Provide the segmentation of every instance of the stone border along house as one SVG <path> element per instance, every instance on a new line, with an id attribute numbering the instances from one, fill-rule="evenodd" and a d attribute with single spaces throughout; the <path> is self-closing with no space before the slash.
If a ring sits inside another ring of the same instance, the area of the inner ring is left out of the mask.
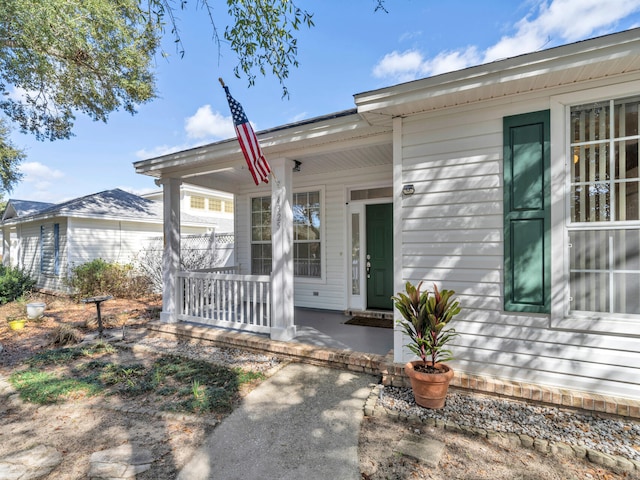
<path id="1" fill-rule="evenodd" d="M 60 292 L 68 292 L 65 282 L 73 267 L 98 258 L 111 262 L 128 263 L 135 261 L 138 255 L 147 247 L 151 248 L 153 240 L 162 235 L 163 211 L 162 203 L 144 198 L 118 189 L 113 189 L 55 204 L 9 199 L 0 223 L 3 234 L 3 264 L 21 268 L 36 280 L 36 288 Z M 208 238 L 216 225 L 215 219 L 183 214 L 182 223 L 182 235 L 206 234 Z M 158 271 L 162 267 L 158 261 Z M 211 268 L 216 265 L 204 265 Z"/>
<path id="2" fill-rule="evenodd" d="M 355 95 L 355 109 L 258 132 L 259 140 L 279 182 L 254 187 L 236 139 L 232 139 L 135 163 L 136 172 L 157 177 L 165 195 L 164 322 L 187 320 L 267 332 L 275 339 L 290 339 L 295 333 L 293 306 L 348 311 L 391 312 L 390 295 L 402 289 L 407 280 L 456 290 L 464 308 L 457 318 L 454 368 L 461 372 L 640 400 L 640 227 L 638 153 L 640 102 L 640 29 L 635 29 Z M 177 269 L 175 253 L 179 247 L 179 209 L 176 197 L 182 182 L 229 191 L 236 195 L 236 264 L 243 265 L 239 276 L 225 279 L 229 298 L 240 298 L 231 317 L 219 316 L 232 303 L 206 304 L 218 292 L 206 289 L 223 279 L 190 277 Z M 400 363 L 411 359 L 401 332 L 395 328 L 394 361 Z M 255 295 L 261 281 L 271 285 Z"/>

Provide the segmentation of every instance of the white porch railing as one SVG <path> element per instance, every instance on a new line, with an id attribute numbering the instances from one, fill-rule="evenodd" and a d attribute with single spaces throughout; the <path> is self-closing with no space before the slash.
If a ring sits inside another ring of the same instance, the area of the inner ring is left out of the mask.
<path id="1" fill-rule="evenodd" d="M 214 272 L 187 272 L 183 271 L 178 273 L 178 310 L 178 320 L 185 321 L 190 321 L 223 327 L 262 333 L 269 333 L 271 325 L 271 281 L 269 275 L 239 275 Z"/>
<path id="2" fill-rule="evenodd" d="M 228 274 L 239 274 L 239 266 L 229 266 L 227 267 L 221 267 L 201 269 L 189 270 L 192 272 L 205 273 Z"/>

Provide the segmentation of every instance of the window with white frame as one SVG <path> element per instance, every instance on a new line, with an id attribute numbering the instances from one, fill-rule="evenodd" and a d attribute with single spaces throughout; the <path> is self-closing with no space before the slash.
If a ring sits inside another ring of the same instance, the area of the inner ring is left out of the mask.
<path id="1" fill-rule="evenodd" d="M 570 195 L 569 201 L 570 213 L 568 228 L 570 246 L 569 269 L 570 312 L 596 312 L 602 314 L 636 314 L 640 312 L 640 212 L 639 195 L 640 177 L 638 168 L 639 114 L 640 96 L 573 106 L 570 111 Z"/>
<path id="2" fill-rule="evenodd" d="M 319 191 L 294 193 L 292 208 L 293 212 L 294 270 L 294 275 L 300 277 L 321 278 L 321 218 L 320 195 Z M 271 231 L 271 197 L 258 197 L 251 200 L 251 262 L 253 274 L 270 274 L 272 266 Z"/>

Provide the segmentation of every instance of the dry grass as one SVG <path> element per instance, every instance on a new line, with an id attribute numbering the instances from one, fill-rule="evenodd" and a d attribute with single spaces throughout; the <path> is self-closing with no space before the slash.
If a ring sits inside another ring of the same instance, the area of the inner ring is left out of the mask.
<path id="1" fill-rule="evenodd" d="M 83 334 L 97 329 L 97 311 L 94 304 L 83 304 L 67 297 L 42 294 L 32 294 L 23 301 L 0 305 L 0 344 L 3 348 L 0 358 L 0 367 L 12 365 L 42 349 L 50 347 L 54 341 L 70 337 L 72 331 Z M 106 328 L 141 325 L 158 317 L 161 306 L 161 299 L 158 295 L 134 300 L 128 299 L 112 299 L 101 304 L 101 315 Z M 43 318 L 28 321 L 23 330 L 11 330 L 8 325 L 7 318 L 26 315 L 26 303 L 41 302 L 47 304 Z"/>

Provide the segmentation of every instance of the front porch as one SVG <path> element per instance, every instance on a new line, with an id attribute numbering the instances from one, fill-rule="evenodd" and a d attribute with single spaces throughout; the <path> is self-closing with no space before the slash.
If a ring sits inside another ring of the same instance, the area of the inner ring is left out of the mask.
<path id="1" fill-rule="evenodd" d="M 272 317 L 272 288 L 270 276 L 244 275 L 236 274 L 237 268 L 231 267 L 192 272 L 180 271 L 177 275 L 177 289 L 178 293 L 177 310 L 177 320 L 181 323 L 214 327 L 237 332 L 248 332 L 267 336 L 271 336 Z M 350 312 L 293 307 L 293 336 L 290 341 L 324 347 L 385 355 L 393 351 L 393 329 L 345 324 L 352 316 Z M 360 312 L 366 316 L 392 318 L 393 312 Z"/>
<path id="2" fill-rule="evenodd" d="M 268 157 L 273 175 L 268 184 L 252 185 L 237 141 L 233 139 L 137 163 L 137 172 L 157 177 L 156 183 L 163 186 L 164 220 L 163 294 L 162 322 L 170 324 L 190 322 L 268 336 L 271 340 L 294 341 L 310 336 L 314 341 L 367 351 L 372 348 L 384 355 L 392 349 L 393 331 L 388 331 L 388 344 L 357 332 L 359 327 L 342 325 L 347 318 L 332 323 L 330 313 L 325 316 L 327 330 L 308 331 L 304 322 L 294 311 L 296 307 L 342 312 L 390 307 L 377 301 L 379 296 L 390 303 L 396 264 L 392 261 L 397 253 L 392 247 L 374 249 L 371 245 L 379 236 L 368 234 L 367 228 L 375 215 L 368 211 L 369 207 L 394 205 L 392 165 L 393 161 L 391 125 L 371 126 L 353 110 L 261 133 L 261 144 Z M 232 273 L 212 272 L 182 272 L 180 264 L 180 186 L 185 183 L 234 193 L 235 236 L 234 263 L 238 269 Z M 376 251 L 385 251 L 387 263 L 381 266 L 374 263 Z M 384 218 L 387 231 L 392 230 L 392 215 L 389 210 Z M 349 341 L 336 340 L 336 329 L 347 329 L 338 335 Z M 377 282 L 382 276 L 385 288 L 377 288 Z"/>

